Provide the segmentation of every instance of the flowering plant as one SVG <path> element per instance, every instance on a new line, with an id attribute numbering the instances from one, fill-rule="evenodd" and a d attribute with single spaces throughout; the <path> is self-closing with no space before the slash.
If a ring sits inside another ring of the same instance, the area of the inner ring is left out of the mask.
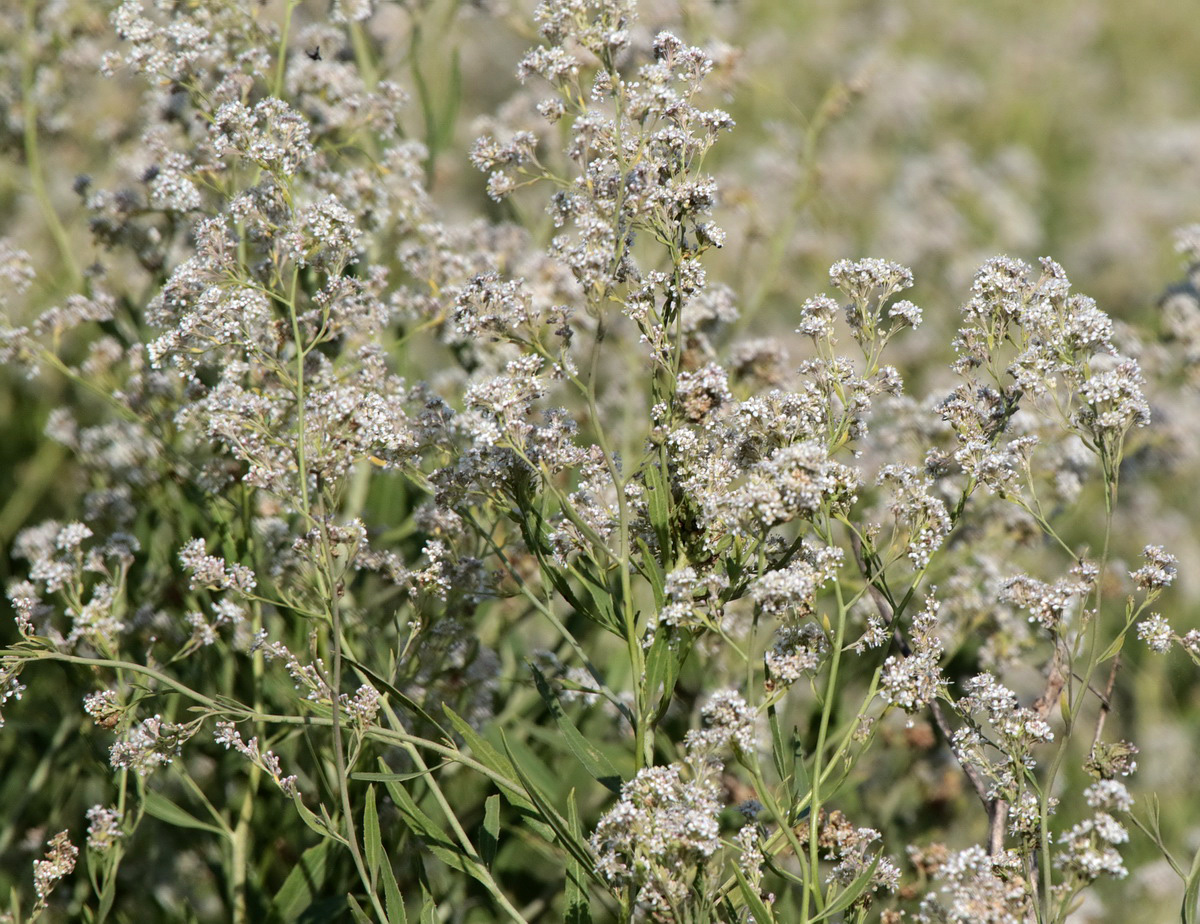
<path id="1" fill-rule="evenodd" d="M 1124 879 L 1132 827 L 1180 874 L 1191 921 L 1200 874 L 1174 858 L 1152 797 L 1140 815 L 1127 783 L 1138 747 L 1112 728 L 1127 641 L 1200 659 L 1200 633 L 1178 633 L 1153 607 L 1177 578 L 1177 559 L 1146 535 L 1138 564 L 1124 564 L 1123 488 L 1153 420 L 1140 340 L 1073 287 L 1058 262 L 984 259 L 966 292 L 942 376 L 916 368 L 905 344 L 927 327 L 910 268 L 881 258 L 837 259 L 826 292 L 782 302 L 801 360 L 790 363 L 781 337 L 743 337 L 739 303 L 760 297 L 722 281 L 718 153 L 735 120 L 713 100 L 729 48 L 691 46 L 672 29 L 643 27 L 630 0 L 543 0 L 534 13 L 538 39 L 516 67 L 523 86 L 470 149 L 489 219 L 461 219 L 464 202 L 438 198 L 456 102 L 429 82 L 418 38 L 441 24 L 434 5 L 404 9 L 407 50 L 389 34 L 391 11 L 370 2 L 334 2 L 328 21 L 290 0 L 278 19 L 249 4 L 122 1 L 102 21 L 85 3 L 26 9 L 22 150 L 59 279 L 10 238 L 0 245 L 8 292 L 0 355 L 56 395 L 37 452 L 71 474 L 48 518 L 13 531 L 12 630 L 0 655 L 0 700 L 10 720 L 53 709 L 60 731 L 36 736 L 37 778 L 71 767 L 81 789 L 51 814 L 68 827 L 33 864 L 34 918 L 53 905 L 91 921 L 137 914 L 172 919 L 184 899 L 196 919 L 759 921 L 1066 922 L 1098 881 Z M 42 99 L 61 48 L 64 68 L 95 69 L 139 93 L 138 111 L 110 133 L 124 157 L 108 174 L 75 180 L 97 262 L 85 268 L 48 186 L 40 149 L 62 132 Z M 86 884 L 51 895 L 80 856 L 69 834 L 86 820 Z M 925 778 L 904 807 L 881 779 Z M 820 113 L 825 121 L 854 93 L 845 86 Z M 151 841 L 165 869 L 142 868 Z M 26 920 L 11 883 L 10 919 Z M 25 810 L 13 808 L 0 853 Z"/>

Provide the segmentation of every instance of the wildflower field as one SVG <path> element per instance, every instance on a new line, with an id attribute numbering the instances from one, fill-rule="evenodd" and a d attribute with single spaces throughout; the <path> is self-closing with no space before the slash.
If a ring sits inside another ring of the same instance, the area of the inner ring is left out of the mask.
<path id="1" fill-rule="evenodd" d="M 0 5 L 0 820 L 0 922 L 559 922 L 1040 924 L 1200 920 L 1200 81 L 1200 37 L 1191 3 L 840 0 L 8 0 Z"/>

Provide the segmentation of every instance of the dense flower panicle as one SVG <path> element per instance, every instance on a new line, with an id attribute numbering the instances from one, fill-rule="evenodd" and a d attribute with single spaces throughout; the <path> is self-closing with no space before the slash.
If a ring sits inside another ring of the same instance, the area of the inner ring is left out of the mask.
<path id="1" fill-rule="evenodd" d="M 49 335 L 59 338 L 74 329 L 90 322 L 103 322 L 112 320 L 116 306 L 113 297 L 102 289 L 89 296 L 78 294 L 68 296 L 63 305 L 49 308 L 36 318 L 33 325 L 33 333 L 44 336 Z"/>
<path id="2" fill-rule="evenodd" d="M 815 340 L 826 340 L 832 338 L 834 321 L 839 309 L 838 302 L 826 295 L 806 299 L 800 309 L 801 317 L 801 323 L 796 332 L 808 336 Z"/>
<path id="3" fill-rule="evenodd" d="M 894 861 L 880 854 L 873 844 L 881 839 L 880 831 L 867 827 L 857 827 L 839 810 L 828 811 L 822 808 L 817 819 L 817 845 L 823 857 L 834 864 L 826 878 L 826 882 L 847 885 L 867 873 L 869 868 L 873 866 L 866 891 L 854 904 L 863 908 L 870 904 L 872 894 L 881 889 L 895 891 L 899 884 L 900 870 Z M 808 842 L 812 831 L 804 824 L 796 832 L 802 845 Z"/>
<path id="4" fill-rule="evenodd" d="M 1084 797 L 1089 807 L 1122 812 L 1129 812 L 1133 806 L 1133 798 L 1124 784 L 1114 779 L 1103 779 L 1094 783 L 1085 790 Z"/>
<path id="5" fill-rule="evenodd" d="M 857 261 L 840 260 L 830 268 L 829 277 L 831 284 L 842 291 L 851 300 L 844 307 L 844 316 L 854 339 L 864 348 L 875 344 L 878 337 L 885 343 L 902 326 L 918 326 L 921 320 L 921 310 L 908 301 L 897 302 L 884 313 L 883 308 L 895 293 L 912 286 L 913 280 L 911 270 L 898 264 L 875 258 L 868 258 Z M 808 323 L 800 330 L 805 333 L 814 332 L 828 336 L 828 321 L 818 321 L 816 316 L 810 315 Z M 892 321 L 890 330 L 881 330 L 880 323 L 884 316 Z"/>
<path id="6" fill-rule="evenodd" d="M 74 871 L 79 852 L 78 848 L 71 843 L 68 830 L 64 830 L 53 836 L 47 843 L 48 848 L 44 857 L 33 862 L 35 892 L 38 896 L 37 909 L 42 911 L 46 906 L 46 900 L 59 881 Z"/>
<path id="7" fill-rule="evenodd" d="M 626 31 L 633 22 L 635 5 L 631 0 L 541 0 L 533 12 L 540 33 L 551 45 L 560 46 L 578 45 L 594 54 L 615 53 L 630 41 Z"/>
<path id="8" fill-rule="evenodd" d="M 709 515 L 729 531 L 741 535 L 761 535 L 775 527 L 799 518 L 813 517 L 824 508 L 833 511 L 846 510 L 855 502 L 862 478 L 857 470 L 830 458 L 824 447 L 814 441 L 799 443 L 777 449 L 767 458 L 752 465 L 742 486 L 712 500 Z"/>
<path id="9" fill-rule="evenodd" d="M 291 177 L 314 156 L 308 121 L 282 100 L 275 98 L 260 100 L 252 109 L 236 101 L 226 102 L 216 111 L 211 129 L 213 149 L 218 156 L 236 152 L 265 170 L 282 177 Z"/>
<path id="10" fill-rule="evenodd" d="M 78 576 L 81 569 L 80 559 L 82 543 L 93 535 L 90 529 L 81 523 L 61 524 L 57 521 L 45 521 L 37 526 L 24 529 L 17 537 L 14 543 L 13 555 L 30 561 L 30 577 L 32 581 L 43 585 L 46 591 L 53 593 L 59 591 Z"/>
<path id="11" fill-rule="evenodd" d="M 480 412 L 477 417 L 467 417 L 465 421 L 477 443 L 487 446 L 507 445 L 517 449 L 523 448 L 534 427 L 529 421 L 533 405 L 547 393 L 548 383 L 542 373 L 543 359 L 530 353 L 509 362 L 502 374 L 469 386 L 463 398 L 466 409 Z"/>
<path id="12" fill-rule="evenodd" d="M 533 320 L 531 297 L 523 280 L 500 280 L 498 273 L 478 274 L 457 292 L 454 317 L 459 333 L 465 337 L 474 337 L 484 332 L 496 335 L 505 335 L 516 331 Z"/>
<path id="13" fill-rule="evenodd" d="M 0 709 L 10 700 L 20 700 L 27 687 L 17 679 L 23 665 L 17 659 L 10 657 L 0 659 Z M 0 730 L 4 727 L 4 716 L 0 710 Z"/>
<path id="14" fill-rule="evenodd" d="M 869 613 L 865 619 L 865 630 L 858 640 L 854 643 L 852 647 L 856 654 L 863 654 L 866 650 L 879 647 L 887 643 L 892 637 L 892 633 L 888 631 L 888 625 L 879 613 Z"/>
<path id="15" fill-rule="evenodd" d="M 374 14 L 377 0 L 333 0 L 331 5 L 330 16 L 331 21 L 337 23 L 350 23 L 367 21 Z"/>
<path id="16" fill-rule="evenodd" d="M 815 674 L 829 651 L 829 642 L 823 631 L 814 622 L 806 622 L 799 626 L 783 626 L 776 632 L 776 640 L 765 655 L 765 663 L 772 681 L 786 685 L 790 685 L 798 681 L 802 676 Z"/>
<path id="17" fill-rule="evenodd" d="M 740 827 L 733 839 L 739 850 L 737 863 L 740 870 L 750 885 L 769 907 L 774 901 L 774 894 L 762 896 L 763 867 L 766 859 L 762 847 L 759 826 L 753 822 Z"/>
<path id="18" fill-rule="evenodd" d="M 90 693 L 85 696 L 83 702 L 85 712 L 92 717 L 96 725 L 106 728 L 111 728 L 116 726 L 124 712 L 119 700 L 117 692 L 113 690 L 102 690 Z"/>
<path id="19" fill-rule="evenodd" d="M 718 690 L 711 695 L 701 711 L 703 728 L 690 730 L 685 737 L 684 745 L 691 763 L 699 764 L 729 748 L 748 756 L 756 751 L 756 731 L 757 711 L 733 690 Z"/>
<path id="20" fill-rule="evenodd" d="M 1007 850 L 992 856 L 979 845 L 949 855 L 937 866 L 935 876 L 943 885 L 923 899 L 915 920 L 923 924 L 1024 924 L 1034 908 L 1030 885 L 1024 876 L 1021 858 L 1015 851 Z"/>
<path id="21" fill-rule="evenodd" d="M 646 645 L 652 643 L 654 633 L 659 625 L 685 629 L 698 629 L 706 625 L 719 625 L 721 610 L 720 594 L 728 587 L 728 579 L 720 573 L 711 571 L 699 572 L 691 566 L 686 566 L 666 574 L 664 582 L 664 606 L 648 626 Z"/>
<path id="22" fill-rule="evenodd" d="M 36 276 L 32 261 L 28 252 L 16 246 L 10 238 L 4 236 L 0 241 L 0 284 L 0 307 L 5 307 L 11 299 L 19 298 L 25 294 L 35 280 Z"/>
<path id="23" fill-rule="evenodd" d="M 1098 443 L 1122 437 L 1130 428 L 1147 426 L 1150 421 L 1149 405 L 1143 394 L 1144 379 L 1137 361 L 1132 359 L 1120 359 L 1111 370 L 1098 372 L 1083 381 L 1079 390 L 1082 406 L 1076 413 L 1074 421 L 1086 434 L 1091 435 Z"/>
<path id="24" fill-rule="evenodd" d="M 123 814 L 116 809 L 94 804 L 86 813 L 89 823 L 87 831 L 87 845 L 89 849 L 101 853 L 110 849 L 125 835 L 121 828 Z"/>
<path id="25" fill-rule="evenodd" d="M 875 258 L 868 258 L 856 261 L 840 260 L 831 267 L 829 273 L 830 284 L 841 290 L 852 299 L 864 303 L 873 298 L 884 302 L 893 294 L 913 285 L 912 271 L 896 263 Z"/>
<path id="26" fill-rule="evenodd" d="M 300 267 L 312 265 L 337 272 L 356 260 L 361 232 L 352 213 L 334 196 L 327 196 L 317 202 L 299 209 L 294 215 L 292 228 L 283 236 L 282 245 L 293 261 Z"/>
<path id="27" fill-rule="evenodd" d="M 242 594 L 249 594 L 255 589 L 257 581 L 251 569 L 238 563 L 231 564 L 220 558 L 207 554 L 205 538 L 197 538 L 191 540 L 180 549 L 178 556 L 181 566 L 191 574 L 190 585 L 193 590 L 202 587 L 214 590 L 233 590 Z"/>
<path id="28" fill-rule="evenodd" d="M 915 568 L 924 568 L 929 564 L 932 557 L 942 545 L 951 528 L 951 520 L 944 501 L 932 494 L 933 482 L 914 467 L 890 464 L 881 469 L 878 480 L 894 493 L 890 508 L 898 522 L 908 528 L 907 554 Z"/>
<path id="29" fill-rule="evenodd" d="M 219 86 L 244 73 L 266 73 L 270 60 L 269 49 L 277 45 L 277 39 L 263 19 L 237 4 L 206 4 L 171 10 L 173 14 L 165 24 L 149 15 L 144 0 L 124 0 L 110 15 L 116 35 L 125 42 L 125 52 L 106 55 L 102 69 L 110 75 L 122 64 L 164 86 L 174 83 L 183 86 L 194 80 L 201 85 L 214 84 Z"/>
<path id="30" fill-rule="evenodd" d="M 391 80 L 378 80 L 370 90 L 354 61 L 347 60 L 351 42 L 345 31 L 325 22 L 317 22 L 304 27 L 296 36 L 296 44 L 303 48 L 320 50 L 318 58 L 307 54 L 293 54 L 288 57 L 284 89 L 286 95 L 313 122 L 313 139 L 318 140 L 325 136 L 345 136 L 367 127 L 389 143 L 389 153 L 393 153 L 396 134 L 396 113 L 406 100 L 405 90 Z"/>
<path id="31" fill-rule="evenodd" d="M 993 786 L 990 791 L 998 797 L 1011 799 L 1008 809 L 1008 834 L 1024 845 L 1030 845 L 1038 842 L 1041 832 L 1042 815 L 1051 816 L 1056 813 L 1059 801 L 1055 796 L 1047 797 L 1044 805 L 1038 794 L 1028 789 L 1019 789 L 1012 774 L 1006 769 L 992 774 Z M 955 742 L 962 748 L 962 752 L 969 761 L 973 760 L 980 769 L 988 769 L 979 751 L 971 752 L 969 746 L 960 740 Z M 1013 799 L 1012 792 L 1018 789 L 1017 795 Z"/>
<path id="32" fill-rule="evenodd" d="M 1146 563 L 1140 568 L 1129 573 L 1137 587 L 1150 593 L 1156 593 L 1170 586 L 1174 581 L 1177 574 L 1177 558 L 1166 552 L 1162 546 L 1146 545 L 1142 553 Z"/>
<path id="33" fill-rule="evenodd" d="M 911 633 L 911 654 L 888 657 L 884 664 L 880 687 L 880 696 L 887 702 L 911 714 L 930 704 L 944 688 L 946 682 L 940 668 L 943 645 L 937 634 L 939 604 L 932 592 L 927 596 L 923 610 L 914 617 Z"/>
<path id="34" fill-rule="evenodd" d="M 1070 422 L 1092 440 L 1103 442 L 1121 438 L 1130 427 L 1146 424 L 1148 411 L 1141 393 L 1142 380 L 1135 361 L 1118 359 L 1112 340 L 1113 324 L 1091 299 L 1070 293 L 1070 285 L 1060 265 L 1043 258 L 1041 276 L 1035 277 L 1031 268 L 1021 261 L 1001 256 L 985 263 L 976 276 L 971 299 L 962 309 L 967 325 L 960 330 L 954 345 L 959 355 L 955 368 L 963 375 L 973 375 L 975 370 L 984 370 L 1003 388 L 1001 413 L 996 419 L 997 426 L 1003 425 L 1023 397 L 1060 400 L 1063 394 L 1078 404 Z M 1104 371 L 1106 361 L 1117 364 L 1113 371 Z M 1001 353 L 1007 343 L 1015 354 Z M 1011 386 L 997 378 L 1002 375 L 1011 380 Z"/>
<path id="35" fill-rule="evenodd" d="M 717 364 L 711 363 L 694 372 L 683 371 L 678 376 L 676 390 L 676 400 L 683 418 L 692 424 L 706 424 L 713 421 L 714 415 L 734 399 L 729 387 L 727 371 Z"/>
<path id="36" fill-rule="evenodd" d="M 558 95 L 542 102 L 537 110 L 550 123 L 569 121 L 571 136 L 565 153 L 579 175 L 561 182 L 550 208 L 556 227 L 566 229 L 552 241 L 551 252 L 571 269 L 587 299 L 595 306 L 619 284 L 641 278 L 631 250 L 634 233 L 688 241 L 683 250 L 722 246 L 725 234 L 708 218 L 716 200 L 716 182 L 692 170 L 721 132 L 732 127 L 732 120 L 723 110 L 699 110 L 692 101 L 713 64 L 702 50 L 688 46 L 668 32 L 655 35 L 650 50 L 654 58 L 628 77 L 616 68 L 616 57 L 627 49 L 633 4 L 621 2 L 541 2 L 535 14 L 547 45 L 529 51 L 517 70 L 522 81 L 537 75 L 551 84 Z M 488 193 L 501 200 L 529 181 L 551 176 L 536 159 L 536 136 L 519 130 L 505 143 L 487 135 L 477 140 L 471 159 L 477 168 L 489 173 Z M 664 286 L 650 282 L 678 305 L 679 299 L 702 287 L 677 285 L 678 277 Z M 651 341 L 658 326 L 650 316 L 638 314 L 648 303 L 635 301 L 630 311 Z M 579 86 L 588 72 L 594 73 L 590 90 Z"/>
<path id="37" fill-rule="evenodd" d="M 1011 603 L 1028 612 L 1030 621 L 1036 621 L 1048 630 L 1057 631 L 1062 624 L 1071 606 L 1082 604 L 1095 586 L 1099 572 L 1095 565 L 1086 562 L 1074 568 L 1069 576 L 1050 585 L 1027 575 L 1019 575 L 1007 580 L 1000 594 L 1000 601 Z"/>
<path id="38" fill-rule="evenodd" d="M 1175 634 L 1167 620 L 1157 613 L 1150 613 L 1138 621 L 1137 628 L 1137 636 L 1153 651 L 1160 654 L 1169 651 L 1175 638 Z"/>
<path id="39" fill-rule="evenodd" d="M 601 818 L 590 840 L 599 874 L 614 888 L 633 887 L 639 904 L 652 911 L 667 913 L 687 902 L 692 875 L 720 848 L 718 817 L 721 808 L 718 782 L 709 775 L 685 780 L 680 764 L 646 768 L 623 785 L 619 802 Z"/>
<path id="40" fill-rule="evenodd" d="M 502 144 L 490 136 L 482 136 L 477 139 L 470 155 L 471 164 L 482 172 L 492 172 L 504 167 L 517 167 L 533 160 L 538 138 L 534 133 L 526 131 L 515 132 L 507 142 Z"/>
<path id="41" fill-rule="evenodd" d="M 132 727 L 113 744 L 110 750 L 110 763 L 114 769 L 132 769 L 140 776 L 144 777 L 160 766 L 172 763 L 181 754 L 183 745 L 199 730 L 199 723 L 183 724 L 164 722 L 160 715 L 155 715 Z"/>
<path id="42" fill-rule="evenodd" d="M 888 309 L 888 317 L 896 319 L 910 327 L 915 328 L 921 325 L 923 318 L 923 312 L 919 307 L 907 300 L 901 300 L 890 305 Z"/>
<path id="43" fill-rule="evenodd" d="M 750 596 L 766 615 L 781 617 L 793 612 L 802 617 L 812 612 L 815 595 L 823 586 L 835 578 L 842 556 L 841 549 L 830 548 L 814 552 L 814 562 L 801 558 L 792 562 L 785 568 L 767 572 L 753 582 L 750 587 Z"/>
<path id="44" fill-rule="evenodd" d="M 129 568 L 139 547 L 136 537 L 114 530 L 102 543 L 92 542 L 93 531 L 81 521 L 62 525 L 57 521 L 47 521 L 19 533 L 13 545 L 13 555 L 30 561 L 29 581 L 16 582 L 7 591 L 16 611 L 18 628 L 26 635 L 41 633 L 64 649 L 83 647 L 90 650 L 110 650 L 117 638 L 127 627 L 124 619 L 127 607 L 123 592 Z M 43 592 L 59 597 L 70 623 L 70 630 L 64 637 L 51 621 L 55 609 L 42 601 Z"/>
<path id="45" fill-rule="evenodd" d="M 989 673 L 983 673 L 969 679 L 964 684 L 965 694 L 956 705 L 963 716 L 982 715 L 997 738 L 995 744 L 1014 760 L 1028 762 L 1027 750 L 1033 745 L 1053 741 L 1054 735 L 1048 722 L 1034 710 L 1020 706 L 1017 696 Z M 963 743 L 974 738 L 967 731 L 964 735 Z"/>
<path id="46" fill-rule="evenodd" d="M 375 719 L 379 711 L 381 698 L 380 694 L 375 688 L 368 684 L 362 684 L 352 696 L 348 694 L 341 694 L 339 700 L 348 715 L 356 722 L 364 726 L 371 724 Z"/>
<path id="47" fill-rule="evenodd" d="M 1081 822 L 1059 836 L 1058 841 L 1062 848 L 1056 852 L 1055 866 L 1085 883 L 1093 881 L 1103 875 L 1119 879 L 1129 875 L 1117 846 L 1128 841 L 1128 834 L 1125 828 L 1106 812 L 1098 811 L 1093 817 Z"/>

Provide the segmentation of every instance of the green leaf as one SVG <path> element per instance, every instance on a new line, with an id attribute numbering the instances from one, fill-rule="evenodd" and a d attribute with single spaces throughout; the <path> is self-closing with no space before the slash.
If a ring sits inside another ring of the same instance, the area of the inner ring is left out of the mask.
<path id="1" fill-rule="evenodd" d="M 776 919 L 768 907 L 762 900 L 758 892 L 748 881 L 740 868 L 735 864 L 734 871 L 741 894 L 754 917 L 756 924 L 772 924 Z"/>
<path id="2" fill-rule="evenodd" d="M 117 879 L 115 868 L 105 877 L 103 890 L 100 894 L 96 917 L 97 924 L 102 924 L 107 918 L 115 899 Z"/>
<path id="3" fill-rule="evenodd" d="M 332 828 L 327 821 L 319 817 L 304 804 L 298 795 L 293 798 L 293 803 L 302 821 L 312 830 L 323 838 L 330 838 L 341 844 L 346 845 L 345 839 Z"/>
<path id="4" fill-rule="evenodd" d="M 670 706 L 683 663 L 691 649 L 691 638 L 676 637 L 673 645 L 669 632 L 660 630 L 656 635 L 646 656 L 645 672 L 646 676 L 646 692 L 649 697 L 660 697 L 652 719 L 652 724 L 662 718 Z"/>
<path id="5" fill-rule="evenodd" d="M 175 827 L 187 828 L 206 831 L 224 837 L 227 833 L 217 826 L 201 821 L 168 799 L 159 792 L 146 789 L 144 795 L 143 804 L 147 813 Z"/>
<path id="6" fill-rule="evenodd" d="M 389 860 L 385 859 L 381 867 L 381 877 L 384 889 L 385 907 L 388 917 L 389 924 L 407 924 L 407 918 L 403 900 Z"/>
<path id="7" fill-rule="evenodd" d="M 429 769 L 407 773 L 390 773 L 354 772 L 348 776 L 355 781 L 375 783 L 398 782 L 405 782 L 426 776 L 430 773 Z"/>
<path id="8" fill-rule="evenodd" d="M 9 910 L 9 914 L 13 921 L 19 924 L 23 921 L 20 902 L 19 892 L 17 888 L 10 888 Z"/>
<path id="9" fill-rule="evenodd" d="M 561 568 L 547 559 L 554 551 L 546 538 L 547 530 L 544 518 L 537 507 L 527 502 L 520 507 L 525 516 L 515 518 L 520 527 L 525 544 L 537 557 L 542 575 L 574 610 L 619 637 L 624 638 L 624 627 L 612 611 L 609 591 L 606 585 L 594 577 L 582 564 L 570 567 L 569 571 L 584 585 L 591 584 L 600 590 L 599 600 L 583 585 L 577 594 Z M 562 512 L 570 518 L 573 512 L 568 508 Z"/>
<path id="10" fill-rule="evenodd" d="M 789 749 L 786 747 L 779 721 L 776 707 L 773 703 L 767 710 L 769 728 L 771 733 L 772 753 L 774 765 L 779 780 L 790 780 L 791 770 L 795 763 L 794 752 L 789 753 Z M 794 789 L 790 795 L 794 796 Z"/>
<path id="11" fill-rule="evenodd" d="M 1189 872 L 1185 882 L 1185 892 L 1181 912 L 1184 924 L 1195 924 L 1198 912 L 1198 903 L 1200 903 L 1200 850 L 1195 855 Z"/>
<path id="12" fill-rule="evenodd" d="M 508 780 L 517 781 L 517 776 L 511 760 L 500 752 L 468 723 L 454 712 L 448 705 L 443 704 L 443 710 L 456 732 L 460 735 L 474 757 L 479 762 Z M 510 803 L 518 810 L 532 812 L 534 807 L 522 790 L 505 788 L 501 790 Z"/>
<path id="13" fill-rule="evenodd" d="M 500 828 L 499 795 L 493 794 L 486 799 L 484 817 L 479 837 L 479 853 L 486 867 L 491 868 L 497 852 Z"/>
<path id="14" fill-rule="evenodd" d="M 453 862 L 447 861 L 452 866 L 460 871 L 464 868 L 462 858 L 457 856 L 458 852 L 457 847 L 442 827 L 419 807 L 408 791 L 394 783 L 386 783 L 386 788 L 405 822 L 433 853 L 440 855 L 442 851 L 456 855 Z"/>
<path id="15" fill-rule="evenodd" d="M 565 924 L 591 924 L 590 907 L 585 881 L 586 874 L 578 862 L 573 858 L 568 858 L 564 897 L 565 905 Z M 574 837 L 583 840 L 583 830 L 573 789 L 568 795 L 568 805 L 567 820 L 569 829 Z"/>
<path id="16" fill-rule="evenodd" d="M 589 567 L 578 561 L 570 567 L 570 572 L 582 582 L 592 585 L 595 589 L 595 594 L 585 586 L 581 588 L 581 592 L 590 604 L 589 609 L 596 622 L 621 638 L 625 639 L 625 628 L 623 623 L 617 616 L 614 606 L 614 593 L 612 588 Z"/>
<path id="17" fill-rule="evenodd" d="M 424 883 L 422 883 L 422 904 L 420 916 L 420 924 L 437 924 L 437 907 L 435 902 Z"/>
<path id="18" fill-rule="evenodd" d="M 877 855 L 871 864 L 842 891 L 819 915 L 810 919 L 813 924 L 823 920 L 829 919 L 849 906 L 866 892 L 870 885 L 881 859 L 881 855 Z"/>
<path id="19" fill-rule="evenodd" d="M 347 892 L 347 902 L 353 916 L 357 924 L 375 924 L 362 908 L 355 897 L 351 894 Z"/>
<path id="20" fill-rule="evenodd" d="M 324 891 L 330 852 L 336 842 L 325 839 L 303 853 L 272 901 L 272 916 L 286 922 L 296 921 L 300 916 Z"/>
<path id="21" fill-rule="evenodd" d="M 1123 648 L 1126 637 L 1126 632 L 1122 631 L 1110 644 L 1100 656 L 1096 663 L 1099 664 L 1105 662 L 1118 654 Z"/>
<path id="22" fill-rule="evenodd" d="M 591 855 L 583 839 L 574 835 L 565 821 L 545 796 L 513 760 L 513 769 L 539 813 L 541 818 L 552 830 L 561 846 L 576 860 L 592 879 L 600 881 L 592 862 Z M 511 759 L 511 749 L 506 737 L 501 733 L 504 746 Z"/>
<path id="23" fill-rule="evenodd" d="M 622 781 L 620 774 L 600 750 L 590 741 L 581 734 L 562 708 L 560 703 L 541 672 L 535 667 L 531 667 L 537 689 L 559 728 L 568 747 L 592 777 L 615 794 L 619 794 Z"/>
<path id="24" fill-rule="evenodd" d="M 662 560 L 664 567 L 673 561 L 671 539 L 670 490 L 666 483 L 662 469 L 651 463 L 643 471 L 646 493 L 647 512 L 652 527 L 658 540 Z"/>
<path id="25" fill-rule="evenodd" d="M 408 791 L 392 781 L 384 784 L 405 822 L 422 841 L 426 849 L 445 864 L 458 871 L 467 873 L 482 881 L 486 881 L 487 876 L 475 859 L 468 855 L 449 835 L 441 825 L 421 809 Z"/>
<path id="26" fill-rule="evenodd" d="M 642 568 L 651 585 L 654 595 L 656 609 L 661 610 L 666 602 L 665 589 L 665 575 L 658 561 L 643 538 L 638 537 L 636 541 L 642 557 Z"/>
<path id="27" fill-rule="evenodd" d="M 381 861 L 384 857 L 384 853 L 377 810 L 375 786 L 371 784 L 368 788 L 364 810 L 363 833 L 364 850 L 368 874 L 372 885 L 376 882 Z"/>

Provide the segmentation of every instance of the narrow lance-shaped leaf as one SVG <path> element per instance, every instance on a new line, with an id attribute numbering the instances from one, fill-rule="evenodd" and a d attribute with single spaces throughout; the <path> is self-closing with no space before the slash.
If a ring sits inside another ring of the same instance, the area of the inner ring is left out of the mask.
<path id="1" fill-rule="evenodd" d="M 561 731 L 568 746 L 571 751 L 592 777 L 614 793 L 619 794 L 622 780 L 620 774 L 599 749 L 581 734 L 567 715 L 543 675 L 536 667 L 531 667 L 538 691 Z"/>

